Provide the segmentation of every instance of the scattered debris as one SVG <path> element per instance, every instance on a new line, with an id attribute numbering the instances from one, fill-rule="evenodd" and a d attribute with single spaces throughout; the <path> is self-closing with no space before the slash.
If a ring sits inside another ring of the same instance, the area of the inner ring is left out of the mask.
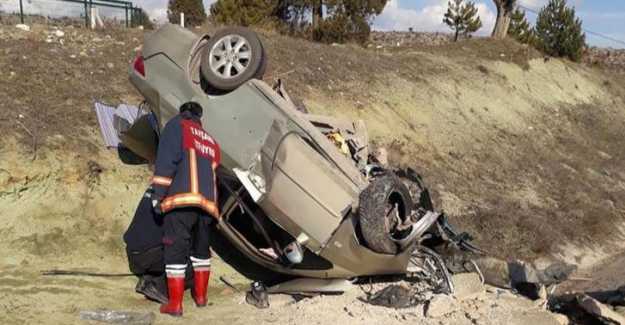
<path id="1" fill-rule="evenodd" d="M 446 295 L 437 295 L 428 303 L 425 309 L 425 316 L 429 318 L 438 318 L 443 316 L 452 312 L 457 308 L 457 304 L 453 297 Z"/>
<path id="2" fill-rule="evenodd" d="M 240 290 L 229 281 L 223 276 L 220 276 L 219 278 L 221 282 L 222 282 L 230 288 L 237 292 L 241 292 L 241 290 Z"/>
<path id="3" fill-rule="evenodd" d="M 99 309 L 97 310 L 90 310 L 80 311 L 80 319 L 85 320 L 90 320 L 116 324 L 141 325 L 148 325 L 153 324 L 155 317 L 154 313 L 144 313 Z"/>
<path id="4" fill-rule="evenodd" d="M 29 26 L 25 24 L 17 24 L 15 27 L 21 30 L 26 31 L 30 31 L 30 26 Z"/>
<path id="5" fill-rule="evenodd" d="M 266 286 L 262 282 L 256 281 L 251 284 L 251 289 L 246 295 L 245 299 L 247 303 L 256 307 L 260 309 L 264 309 L 269 307 L 269 300 Z"/>
<path id="6" fill-rule="evenodd" d="M 460 274 L 456 274 L 452 276 L 452 282 L 453 280 L 455 290 L 453 296 L 459 300 L 463 300 L 475 298 L 484 292 L 484 287 L 480 278 L 478 274 L 474 273 L 462 273 Z"/>
<path id="7" fill-rule="evenodd" d="M 578 298 L 578 302 L 581 308 L 582 308 L 588 313 L 597 317 L 601 320 L 607 321 L 621 325 L 625 325 L 625 317 L 611 309 L 609 306 L 603 304 L 587 295 L 583 295 Z"/>
<path id="8" fill-rule="evenodd" d="M 57 29 L 57 30 L 54 31 L 54 35 L 59 38 L 62 37 L 64 37 L 65 33 L 62 31 Z"/>
<path id="9" fill-rule="evenodd" d="M 373 294 L 369 294 L 369 296 L 362 300 L 373 305 L 395 308 L 405 308 L 423 304 L 428 301 L 432 293 L 432 288 L 422 282 L 413 283 L 401 282 L 397 284 L 393 284 L 382 289 Z"/>
<path id="10" fill-rule="evenodd" d="M 560 314 L 553 314 L 554 318 L 559 325 L 566 325 L 570 324 L 570 320 L 569 319 L 566 315 Z"/>

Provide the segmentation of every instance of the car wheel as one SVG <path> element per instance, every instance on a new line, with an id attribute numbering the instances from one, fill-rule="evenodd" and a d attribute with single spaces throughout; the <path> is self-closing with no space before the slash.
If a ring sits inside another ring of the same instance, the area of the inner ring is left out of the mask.
<path id="1" fill-rule="evenodd" d="M 201 65 L 201 72 L 203 76 L 210 85 L 220 90 L 228 91 L 233 90 L 252 78 L 261 79 L 266 67 L 266 61 L 264 49 L 260 40 L 254 32 L 246 28 L 240 27 L 224 28 L 213 35 L 209 40 L 202 58 Z"/>
<path id="2" fill-rule="evenodd" d="M 363 239 L 368 247 L 375 252 L 385 254 L 397 254 L 398 247 L 392 238 L 400 238 L 403 231 L 401 228 L 402 223 L 407 220 L 413 208 L 413 204 L 409 190 L 397 176 L 393 175 L 385 175 L 372 180 L 369 186 L 360 194 L 359 224 Z"/>

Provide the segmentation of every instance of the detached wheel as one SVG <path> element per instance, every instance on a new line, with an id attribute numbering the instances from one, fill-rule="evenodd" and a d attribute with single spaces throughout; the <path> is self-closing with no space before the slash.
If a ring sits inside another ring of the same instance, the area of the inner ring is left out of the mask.
<path id="1" fill-rule="evenodd" d="M 401 227 L 402 223 L 408 219 L 410 213 L 413 209 L 413 204 L 409 190 L 397 176 L 393 175 L 388 175 L 374 179 L 366 189 L 360 194 L 359 224 L 362 236 L 369 248 L 378 253 L 395 255 L 398 251 L 398 246 L 391 238 L 401 238 L 402 231 Z"/>
<path id="2" fill-rule="evenodd" d="M 240 27 L 224 28 L 211 37 L 207 45 L 201 61 L 201 72 L 206 81 L 212 86 L 220 90 L 227 91 L 235 89 L 252 78 L 261 79 L 266 67 L 266 61 L 264 49 L 260 40 L 254 32 L 246 28 Z"/>

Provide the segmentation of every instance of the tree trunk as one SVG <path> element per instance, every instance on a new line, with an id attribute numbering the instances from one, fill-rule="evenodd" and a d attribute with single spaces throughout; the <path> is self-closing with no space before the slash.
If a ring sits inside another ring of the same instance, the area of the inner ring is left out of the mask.
<path id="1" fill-rule="evenodd" d="M 313 4 L 312 13 L 312 26 L 313 30 L 317 30 L 318 29 L 323 18 L 323 0 L 318 0 Z"/>
<path id="2" fill-rule="evenodd" d="M 492 33 L 492 37 L 496 39 L 504 39 L 507 35 L 509 27 L 511 21 L 511 17 L 514 7 L 516 0 L 494 0 L 497 10 L 497 17 L 494 29 Z"/>
<path id="3" fill-rule="evenodd" d="M 457 29 L 456 28 L 454 38 L 454 42 L 457 42 L 459 37 L 459 30 Z"/>

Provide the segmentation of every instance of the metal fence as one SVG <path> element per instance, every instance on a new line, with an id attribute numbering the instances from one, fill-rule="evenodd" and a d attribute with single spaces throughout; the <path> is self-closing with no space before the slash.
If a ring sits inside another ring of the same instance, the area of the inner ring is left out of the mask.
<path id="1" fill-rule="evenodd" d="M 129 27 L 144 24 L 144 15 L 141 14 L 141 9 L 135 6 L 131 1 L 113 0 L 0 0 L 0 13 L 18 16 L 21 23 L 25 23 L 29 20 L 33 21 L 38 18 L 43 19 L 54 19 L 77 20 L 84 21 L 85 26 L 89 27 L 92 22 L 92 18 L 93 8 L 97 9 L 98 15 L 103 17 L 108 22 L 115 22 Z"/>

